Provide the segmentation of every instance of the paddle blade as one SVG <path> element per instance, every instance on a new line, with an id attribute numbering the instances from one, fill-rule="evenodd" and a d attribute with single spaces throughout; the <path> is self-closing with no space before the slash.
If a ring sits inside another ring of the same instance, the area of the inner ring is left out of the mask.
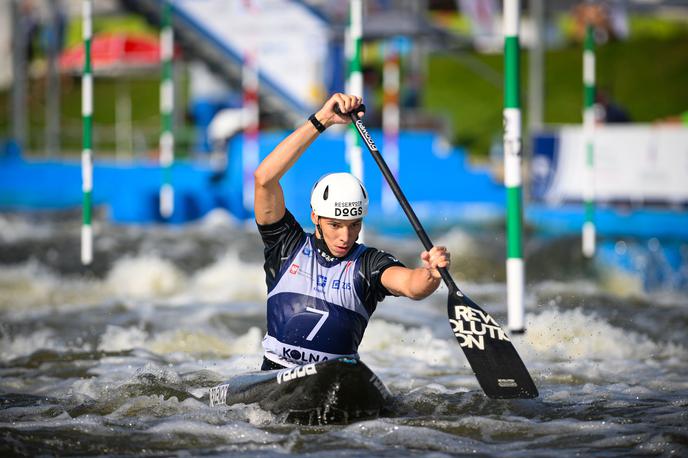
<path id="1" fill-rule="evenodd" d="M 538 396 L 538 391 L 529 373 L 509 338 L 496 321 L 469 298 L 457 290 L 450 290 L 448 302 L 448 315 L 450 325 L 480 385 L 488 397 L 499 399 L 524 398 L 534 398 Z"/>

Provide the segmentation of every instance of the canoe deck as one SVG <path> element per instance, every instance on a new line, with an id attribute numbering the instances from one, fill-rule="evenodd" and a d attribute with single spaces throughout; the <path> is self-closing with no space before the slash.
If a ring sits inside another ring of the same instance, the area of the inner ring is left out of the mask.
<path id="1" fill-rule="evenodd" d="M 210 406 L 257 403 L 260 407 L 281 417 L 287 422 L 312 425 L 319 424 L 346 423 L 366 419 L 375 418 L 388 412 L 392 402 L 392 395 L 380 379 L 361 361 L 357 359 L 343 357 L 331 360 L 288 369 L 253 372 L 237 376 L 210 390 Z"/>

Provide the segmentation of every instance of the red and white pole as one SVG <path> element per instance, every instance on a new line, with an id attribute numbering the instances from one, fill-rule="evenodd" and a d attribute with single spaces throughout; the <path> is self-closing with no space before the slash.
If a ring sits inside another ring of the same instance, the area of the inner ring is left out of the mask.
<path id="1" fill-rule="evenodd" d="M 242 149 L 243 195 L 244 208 L 249 212 L 253 211 L 254 197 L 254 172 L 259 163 L 259 103 L 258 96 L 259 92 L 258 63 L 258 40 L 254 34 L 244 52 L 242 75 L 243 107 L 242 117 L 244 127 Z M 248 14 L 257 14 L 256 5 L 249 0 L 245 0 Z"/>
<path id="2" fill-rule="evenodd" d="M 388 40 L 385 44 L 385 58 L 383 70 L 383 107 L 382 116 L 383 138 L 383 149 L 382 154 L 393 176 L 398 180 L 399 162 L 399 140 L 400 118 L 399 96 L 400 84 L 399 53 L 394 41 Z M 384 213 L 392 213 L 398 204 L 397 199 L 384 178 L 383 177 L 382 190 L 382 208 Z"/>

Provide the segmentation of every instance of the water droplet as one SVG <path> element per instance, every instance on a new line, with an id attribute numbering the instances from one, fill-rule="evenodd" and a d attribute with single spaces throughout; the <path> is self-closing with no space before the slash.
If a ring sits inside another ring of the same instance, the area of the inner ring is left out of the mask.
<path id="1" fill-rule="evenodd" d="M 618 255 L 625 255 L 627 251 L 627 245 L 625 241 L 617 241 L 615 245 L 615 253 Z"/>

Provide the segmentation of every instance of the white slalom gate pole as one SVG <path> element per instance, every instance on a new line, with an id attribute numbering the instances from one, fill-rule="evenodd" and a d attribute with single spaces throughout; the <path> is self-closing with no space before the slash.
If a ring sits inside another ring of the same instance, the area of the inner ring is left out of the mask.
<path id="1" fill-rule="evenodd" d="M 361 0 L 350 0 L 349 25 L 346 32 L 345 47 L 348 65 L 348 76 L 346 84 L 346 93 L 363 97 L 363 76 L 361 66 L 362 36 L 363 5 Z M 360 140 L 355 127 L 351 124 L 346 136 L 346 156 L 349 163 L 351 173 L 355 176 L 362 182 L 364 182 L 364 175 L 362 153 Z M 364 244 L 364 231 L 362 230 L 359 236 L 359 242 Z"/>
<path id="2" fill-rule="evenodd" d="M 525 286 L 525 270 L 522 246 L 522 154 L 520 92 L 520 51 L 519 36 L 520 0 L 504 0 L 504 33 L 505 37 L 504 52 L 505 74 L 504 91 L 504 181 L 507 193 L 507 292 L 508 326 L 511 332 L 520 333 L 525 332 L 524 292 Z"/>
<path id="3" fill-rule="evenodd" d="M 81 251 L 81 261 L 83 265 L 90 265 L 93 259 L 92 203 L 93 175 L 92 144 L 93 85 L 91 54 L 92 28 L 92 5 L 91 0 L 82 0 L 82 10 L 84 53 L 84 63 L 82 77 L 82 154 L 81 158 L 82 170 L 82 191 L 83 195 L 82 204 Z"/>
<path id="4" fill-rule="evenodd" d="M 162 69 L 162 74 L 160 90 L 161 132 L 159 142 L 160 154 L 159 159 L 163 172 L 163 182 L 160 189 L 159 198 L 159 210 L 162 218 L 169 218 L 174 213 L 174 191 L 172 183 L 172 168 L 174 160 L 173 108 L 174 102 L 173 67 L 172 63 L 174 43 L 171 6 L 169 0 L 164 0 L 162 4 L 160 43 L 160 54 Z"/>
<path id="5" fill-rule="evenodd" d="M 583 131 L 586 167 L 585 180 L 583 192 L 585 211 L 585 217 L 582 232 L 582 252 L 584 256 L 589 258 L 594 256 L 596 248 L 596 229 L 594 220 L 595 204 L 594 132 L 595 128 L 595 59 L 593 26 L 587 23 L 586 28 L 583 58 L 584 105 L 583 118 Z"/>
<path id="6" fill-rule="evenodd" d="M 399 138 L 400 118 L 399 95 L 400 82 L 399 59 L 399 53 L 396 45 L 392 39 L 385 41 L 385 60 L 383 70 L 383 103 L 382 122 L 384 142 L 382 154 L 393 176 L 398 179 L 399 167 Z M 398 204 L 397 200 L 387 182 L 383 177 L 381 201 L 383 212 L 391 214 Z"/>

